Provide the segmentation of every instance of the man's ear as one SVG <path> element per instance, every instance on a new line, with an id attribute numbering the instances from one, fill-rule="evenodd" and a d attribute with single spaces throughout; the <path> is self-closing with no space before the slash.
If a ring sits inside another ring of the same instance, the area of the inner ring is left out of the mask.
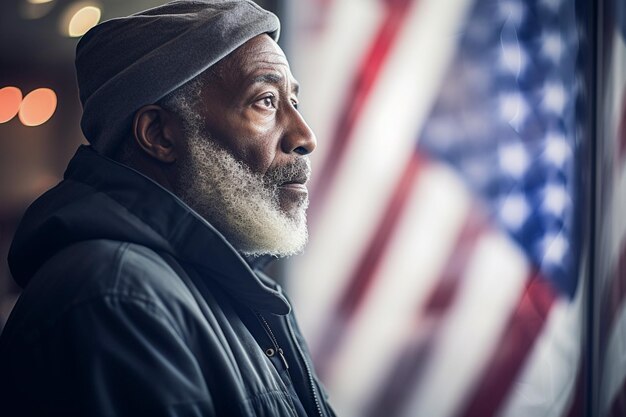
<path id="1" fill-rule="evenodd" d="M 182 138 L 182 130 L 173 114 L 157 105 L 151 104 L 140 108 L 135 114 L 133 122 L 133 135 L 135 140 L 141 149 L 153 158 L 165 163 L 172 163 L 176 161 L 178 152 Z"/>

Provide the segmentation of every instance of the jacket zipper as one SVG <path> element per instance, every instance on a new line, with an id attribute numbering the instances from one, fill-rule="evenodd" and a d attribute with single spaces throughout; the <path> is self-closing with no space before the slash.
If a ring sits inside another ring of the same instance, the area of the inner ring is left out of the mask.
<path id="1" fill-rule="evenodd" d="M 275 350 L 281 358 L 287 370 L 289 369 L 289 367 L 282 348 L 279 347 L 278 342 L 265 318 L 259 313 L 255 312 L 265 330 L 269 337 L 273 345 Z"/>
<path id="2" fill-rule="evenodd" d="M 292 339 L 295 345 L 299 355 L 305 366 L 305 367 L 309 381 L 309 387 L 311 391 L 312 397 L 314 400 L 319 417 L 324 417 L 321 407 L 319 399 L 315 386 L 310 366 L 307 361 L 305 356 L 297 340 L 294 332 L 292 328 L 288 317 L 285 319 Z"/>
<path id="3" fill-rule="evenodd" d="M 309 383 L 310 392 L 315 404 L 319 417 L 324 417 L 318 395 L 315 387 L 311 369 L 301 348 L 296 338 L 288 318 L 286 318 L 287 326 L 291 337 L 295 345 L 301 360 L 304 363 Z M 282 350 L 279 346 L 277 340 L 265 318 L 260 313 L 256 312 L 255 313 L 270 338 L 275 349 L 281 357 L 287 369 L 288 369 L 288 365 Z"/>

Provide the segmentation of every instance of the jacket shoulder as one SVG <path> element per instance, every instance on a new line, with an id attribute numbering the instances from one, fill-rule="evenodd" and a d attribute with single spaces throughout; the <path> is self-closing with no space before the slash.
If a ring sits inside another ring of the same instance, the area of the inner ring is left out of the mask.
<path id="1" fill-rule="evenodd" d="M 176 273 L 161 256 L 151 249 L 137 244 L 102 239 L 81 242 L 68 247 L 59 252 L 39 269 L 28 286 L 36 287 L 57 288 L 65 293 L 75 294 L 76 301 L 102 293 L 123 295 L 154 296 L 159 291 L 167 291 L 175 289 L 181 282 Z"/>
<path id="2" fill-rule="evenodd" d="M 155 252 L 140 246 L 108 241 L 95 241 L 77 245 L 60 252 L 43 266 L 22 294 L 0 340 L 0 389 L 12 395 L 6 409 L 21 415 L 215 415 L 212 397 L 183 327 L 188 310 L 182 313 L 185 291 L 174 271 Z"/>
<path id="3" fill-rule="evenodd" d="M 26 328 L 40 327 L 45 323 L 51 324 L 66 312 L 84 304 L 88 304 L 106 298 L 140 301 L 166 312 L 179 311 L 183 308 L 192 308 L 195 304 L 194 298 L 187 285 L 160 255 L 148 248 L 137 244 L 107 240 L 93 240 L 75 244 L 60 251 L 47 261 L 36 273 L 24 290 L 12 313 L 10 321 L 16 321 Z"/>

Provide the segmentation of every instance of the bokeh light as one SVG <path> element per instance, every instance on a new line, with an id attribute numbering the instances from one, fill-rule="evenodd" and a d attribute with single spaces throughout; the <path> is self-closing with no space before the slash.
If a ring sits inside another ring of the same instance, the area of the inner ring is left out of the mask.
<path id="1" fill-rule="evenodd" d="M 42 124 L 49 120 L 55 112 L 57 104 L 57 97 L 54 91 L 48 88 L 40 88 L 30 92 L 23 100 L 19 112 L 19 118 L 22 123 L 27 126 L 37 126 Z"/>
<path id="2" fill-rule="evenodd" d="M 54 1 L 55 0 L 25 0 L 29 3 L 34 4 L 39 4 L 50 3 Z"/>
<path id="3" fill-rule="evenodd" d="M 65 10 L 64 16 L 61 22 L 62 30 L 65 35 L 72 37 L 79 37 L 83 35 L 100 21 L 101 13 L 101 9 L 96 5 L 92 3 L 77 3 Z"/>
<path id="4" fill-rule="evenodd" d="M 9 87 L 0 88 L 0 123 L 4 123 L 10 121 L 19 111 L 22 100 L 22 93 L 20 89 L 12 86 L 7 86 Z"/>

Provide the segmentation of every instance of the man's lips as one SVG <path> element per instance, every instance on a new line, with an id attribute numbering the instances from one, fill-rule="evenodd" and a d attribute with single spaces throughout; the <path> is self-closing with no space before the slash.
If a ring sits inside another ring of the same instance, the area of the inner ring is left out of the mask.
<path id="1" fill-rule="evenodd" d="M 306 192 L 307 188 L 305 184 L 307 181 L 306 177 L 302 179 L 299 179 L 291 181 L 286 182 L 279 185 L 280 188 L 293 190 L 296 191 L 302 191 Z"/>
<path id="2" fill-rule="evenodd" d="M 297 191 L 302 191 L 307 192 L 307 188 L 305 184 L 301 183 L 285 183 L 278 186 L 283 189 L 287 189 Z"/>
<path id="3" fill-rule="evenodd" d="M 286 181 L 279 185 L 279 188 L 293 191 L 302 192 L 306 193 L 308 190 L 305 184 L 309 181 L 307 176 L 300 176 L 302 177 L 292 179 L 288 181 Z"/>

